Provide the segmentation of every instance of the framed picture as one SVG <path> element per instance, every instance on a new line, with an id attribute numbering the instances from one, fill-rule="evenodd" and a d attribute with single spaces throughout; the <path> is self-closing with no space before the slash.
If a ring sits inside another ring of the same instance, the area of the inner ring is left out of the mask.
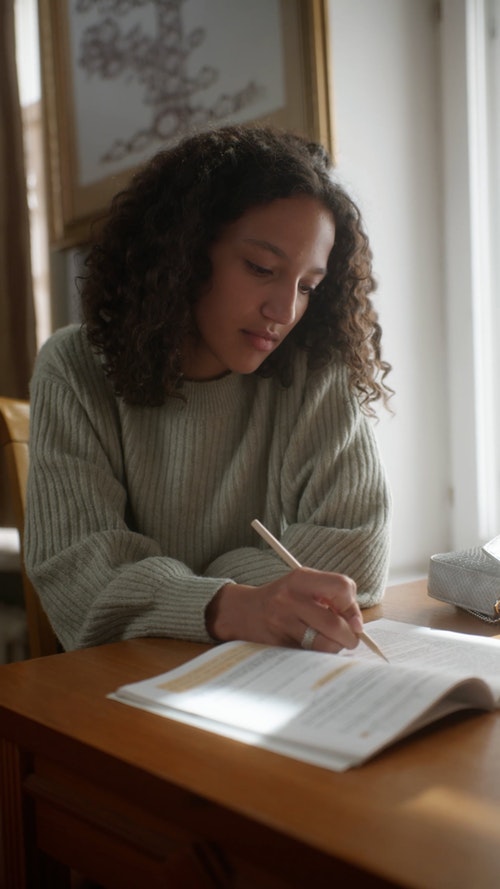
<path id="1" fill-rule="evenodd" d="M 327 0 L 143 0 L 133 3 L 128 0 L 38 0 L 42 81 L 42 105 L 48 190 L 50 240 L 53 246 L 62 248 L 86 243 L 92 222 L 104 211 L 113 195 L 125 186 L 134 171 L 152 155 L 198 128 L 228 123 L 269 122 L 321 141 L 333 153 L 332 95 L 329 60 Z"/>

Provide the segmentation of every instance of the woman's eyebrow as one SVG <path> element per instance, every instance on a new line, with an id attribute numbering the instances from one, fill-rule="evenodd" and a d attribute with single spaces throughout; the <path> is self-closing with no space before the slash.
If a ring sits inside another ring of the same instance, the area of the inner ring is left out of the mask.
<path id="1" fill-rule="evenodd" d="M 263 248 L 282 258 L 288 258 L 286 253 L 282 249 L 270 242 L 266 240 L 257 239 L 251 238 L 244 239 L 244 243 L 250 243 Z"/>
<path id="2" fill-rule="evenodd" d="M 289 258 L 285 252 L 280 248 L 272 243 L 265 240 L 250 238 L 245 238 L 243 243 L 249 243 L 265 249 L 281 258 L 287 259 Z M 310 270 L 310 273 L 320 275 L 326 275 L 327 271 L 326 268 L 319 267 Z"/>

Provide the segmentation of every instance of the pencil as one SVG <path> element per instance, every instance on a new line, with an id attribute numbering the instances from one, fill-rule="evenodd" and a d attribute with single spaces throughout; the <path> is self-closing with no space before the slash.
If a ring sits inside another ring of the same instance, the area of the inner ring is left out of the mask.
<path id="1" fill-rule="evenodd" d="M 300 563 L 277 539 L 259 520 L 255 519 L 251 523 L 252 526 L 259 534 L 283 560 L 287 564 L 292 568 L 298 568 L 302 567 Z M 372 638 L 364 631 L 357 635 L 370 650 L 384 660 L 388 662 L 388 658 L 384 654 Z"/>

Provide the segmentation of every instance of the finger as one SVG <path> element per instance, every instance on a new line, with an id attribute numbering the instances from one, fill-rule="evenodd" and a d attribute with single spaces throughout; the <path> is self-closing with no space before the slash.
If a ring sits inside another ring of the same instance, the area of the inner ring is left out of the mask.
<path id="1" fill-rule="evenodd" d="M 322 607 L 334 611 L 342 616 L 351 627 L 353 633 L 358 634 L 363 631 L 363 621 L 360 607 L 356 599 L 356 584 L 352 579 L 342 575 L 337 575 L 339 581 L 346 581 L 353 585 L 353 591 L 354 599 L 347 604 L 343 601 L 345 597 L 334 594 L 328 597 L 323 595 L 317 596 L 313 596 L 315 602 Z"/>
<path id="2" fill-rule="evenodd" d="M 341 614 L 356 603 L 356 597 L 357 587 L 355 581 L 347 575 L 333 572 L 328 572 L 307 568 L 293 570 L 289 575 L 294 581 L 294 586 L 303 590 L 314 596 L 318 602 L 324 600 L 324 604 Z"/>
<path id="3" fill-rule="evenodd" d="M 342 644 L 327 637 L 320 633 L 318 633 L 314 640 L 312 647 L 312 650 L 323 653 L 333 654 L 337 654 L 348 647 L 348 646 Z"/>
<path id="4" fill-rule="evenodd" d="M 301 617 L 308 625 L 313 627 L 324 639 L 324 643 L 320 646 L 322 650 L 333 650 L 332 645 L 338 645 L 338 648 L 344 648 L 353 649 L 359 644 L 359 637 L 357 632 L 353 630 L 349 622 L 345 620 L 344 616 L 338 614 L 329 608 L 319 607 L 315 604 L 301 611 Z"/>
<path id="5" fill-rule="evenodd" d="M 342 614 L 338 616 L 344 621 L 350 632 L 351 645 L 347 647 L 355 647 L 352 643 L 352 637 L 359 638 L 363 631 L 364 625 L 359 607 L 356 603 L 352 609 L 348 609 Z M 322 607 L 332 613 L 336 614 L 330 606 L 324 604 Z"/>
<path id="6" fill-rule="evenodd" d="M 316 634 L 311 644 L 305 646 L 303 645 L 304 633 L 298 647 L 305 648 L 319 652 L 336 654 L 347 647 L 338 640 L 333 640 L 318 631 L 314 631 Z M 304 627 L 304 632 L 308 628 Z"/>
<path id="7" fill-rule="evenodd" d="M 327 609 L 318 606 L 311 601 L 298 606 L 296 611 L 289 610 L 285 619 L 280 624 L 280 629 L 276 625 L 272 634 L 274 643 L 292 645 L 318 651 L 337 652 L 344 648 L 355 648 L 359 642 L 358 636 L 352 632 L 349 626 L 342 617 Z M 317 635 L 313 642 L 303 646 L 305 631 L 313 631 Z"/>

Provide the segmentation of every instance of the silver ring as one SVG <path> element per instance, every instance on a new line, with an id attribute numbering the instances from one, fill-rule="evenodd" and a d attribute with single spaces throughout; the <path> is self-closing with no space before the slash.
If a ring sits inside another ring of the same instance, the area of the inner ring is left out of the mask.
<path id="1" fill-rule="evenodd" d="M 316 630 L 309 626 L 306 629 L 302 638 L 300 645 L 302 649 L 308 650 L 312 649 L 315 639 L 318 634 Z"/>

